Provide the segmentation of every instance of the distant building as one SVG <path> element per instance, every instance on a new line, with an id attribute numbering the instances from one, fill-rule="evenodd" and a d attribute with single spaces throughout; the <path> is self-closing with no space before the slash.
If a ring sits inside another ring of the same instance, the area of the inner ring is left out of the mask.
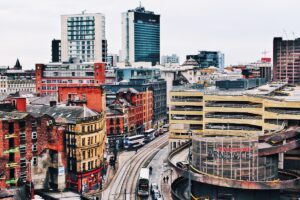
<path id="1" fill-rule="evenodd" d="M 105 63 L 84 62 L 80 62 L 77 57 L 76 59 L 70 59 L 70 62 L 58 63 L 40 64 L 36 64 L 36 91 L 38 95 L 57 94 L 58 87 L 67 86 L 93 86 L 103 84 L 105 83 Z"/>
<path id="2" fill-rule="evenodd" d="M 52 58 L 51 61 L 54 62 L 61 62 L 61 40 L 59 40 L 53 39 L 52 42 L 52 55 L 51 53 Z"/>
<path id="3" fill-rule="evenodd" d="M 66 15 L 61 15 L 61 61 L 68 61 L 70 57 L 77 57 L 84 62 L 106 62 L 107 52 L 107 41 L 105 35 L 105 15 L 98 13 L 87 13 L 83 12 L 82 14 Z"/>
<path id="4" fill-rule="evenodd" d="M 35 74 L 34 70 L 23 70 L 21 65 L 18 59 L 17 59 L 16 63 L 13 68 L 6 68 L 1 69 L 0 76 L 0 93 L 10 93 L 23 92 L 34 93 L 36 92 L 35 85 Z"/>
<path id="5" fill-rule="evenodd" d="M 125 67 L 123 68 L 117 68 L 115 69 L 116 77 L 116 81 L 119 82 L 124 80 L 128 81 L 131 79 L 156 79 L 160 77 L 160 70 L 157 68 L 149 68 L 137 67 L 139 68 L 133 67 Z"/>
<path id="6" fill-rule="evenodd" d="M 170 64 L 179 64 L 179 57 L 175 54 L 170 55 L 172 56 L 162 56 L 161 61 L 161 65 Z"/>
<path id="7" fill-rule="evenodd" d="M 252 74 L 254 78 L 263 78 L 268 82 L 272 80 L 272 67 L 271 58 L 263 58 L 259 61 L 248 64 L 247 65 L 247 69 L 250 69 Z"/>
<path id="8" fill-rule="evenodd" d="M 107 66 L 112 67 L 116 67 L 118 62 L 120 61 L 119 56 L 118 54 L 108 54 L 107 57 Z"/>
<path id="9" fill-rule="evenodd" d="M 155 14 L 151 11 L 146 11 L 145 8 L 141 6 L 133 10 L 129 10 L 125 13 L 122 14 L 122 60 L 130 63 L 143 61 L 146 62 L 150 62 L 154 65 L 160 62 L 160 15 Z"/>
<path id="10" fill-rule="evenodd" d="M 275 37 L 273 41 L 273 77 L 274 81 L 281 80 L 286 80 L 290 83 L 295 84 L 299 84 L 300 82 L 300 54 L 298 49 L 300 48 L 300 38 L 296 38 L 295 40 L 284 40 L 280 37 Z"/>
<path id="11" fill-rule="evenodd" d="M 195 55 L 187 55 L 186 58 L 188 60 L 192 58 L 193 59 L 197 62 L 199 67 L 202 68 L 207 68 L 212 66 L 218 68 L 219 71 L 223 71 L 224 69 L 225 62 L 224 59 L 224 54 L 218 51 L 199 51 L 199 53 Z"/>

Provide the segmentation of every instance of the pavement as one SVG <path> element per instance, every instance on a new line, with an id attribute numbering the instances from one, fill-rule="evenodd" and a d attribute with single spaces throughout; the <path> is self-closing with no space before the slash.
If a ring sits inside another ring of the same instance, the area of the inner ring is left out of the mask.
<path id="1" fill-rule="evenodd" d="M 172 200 L 171 195 L 171 178 L 173 174 L 174 177 L 174 171 L 171 176 L 171 172 L 166 160 L 167 160 L 168 152 L 168 146 L 166 146 L 166 147 L 160 150 L 151 161 L 148 166 L 149 167 L 151 166 L 153 170 L 152 169 L 152 173 L 150 177 L 150 183 L 155 183 L 159 185 L 161 193 L 164 199 L 165 200 Z M 169 181 L 164 183 L 162 178 L 167 176 L 169 176 Z M 149 199 L 151 198 L 150 196 Z"/>

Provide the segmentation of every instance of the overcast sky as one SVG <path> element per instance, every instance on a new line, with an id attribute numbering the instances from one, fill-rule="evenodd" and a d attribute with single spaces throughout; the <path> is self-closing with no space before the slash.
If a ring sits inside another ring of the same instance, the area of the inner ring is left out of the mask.
<path id="1" fill-rule="evenodd" d="M 225 59 L 226 65 L 256 61 L 261 57 L 264 50 L 269 51 L 269 57 L 272 53 L 272 40 L 274 36 L 284 36 L 284 28 L 290 39 L 294 37 L 292 31 L 298 37 L 300 33 L 300 0 L 294 0 L 143 0 L 142 4 L 149 10 L 161 14 L 161 55 L 177 53 L 183 62 L 185 54 L 193 54 L 200 50 L 219 50 L 225 53 Z M 88 13 L 99 12 L 106 15 L 106 35 L 108 42 L 108 52 L 117 53 L 121 48 L 121 13 L 129 9 L 139 6 L 139 0 L 22 0 L 0 0 L 0 65 L 13 65 L 18 56 L 24 68 L 33 68 L 35 63 L 49 62 L 51 58 L 51 39 L 60 37 L 60 15 L 78 13 L 86 9 Z"/>

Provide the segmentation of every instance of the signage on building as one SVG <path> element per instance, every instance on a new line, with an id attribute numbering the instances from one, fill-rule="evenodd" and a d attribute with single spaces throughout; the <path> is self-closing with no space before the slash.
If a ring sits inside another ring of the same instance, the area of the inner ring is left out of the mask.
<path id="1" fill-rule="evenodd" d="M 208 149 L 208 157 L 216 159 L 235 159 L 250 160 L 253 156 L 252 151 L 251 153 L 251 148 L 247 147 L 240 148 L 222 147 L 219 148 L 214 148 Z"/>

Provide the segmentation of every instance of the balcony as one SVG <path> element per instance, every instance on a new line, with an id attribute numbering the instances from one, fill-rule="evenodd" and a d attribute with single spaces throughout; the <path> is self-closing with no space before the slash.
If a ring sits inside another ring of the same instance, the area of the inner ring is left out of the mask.
<path id="1" fill-rule="evenodd" d="M 5 135 L 5 139 L 16 138 L 18 136 L 14 133 L 12 134 L 7 134 Z"/>
<path id="2" fill-rule="evenodd" d="M 6 168 L 15 168 L 19 166 L 16 162 L 11 162 L 6 164 Z"/>
<path id="3" fill-rule="evenodd" d="M 6 150 L 2 153 L 6 154 L 19 152 L 19 147 L 14 147 L 16 148 L 11 148 L 8 150 Z"/>

